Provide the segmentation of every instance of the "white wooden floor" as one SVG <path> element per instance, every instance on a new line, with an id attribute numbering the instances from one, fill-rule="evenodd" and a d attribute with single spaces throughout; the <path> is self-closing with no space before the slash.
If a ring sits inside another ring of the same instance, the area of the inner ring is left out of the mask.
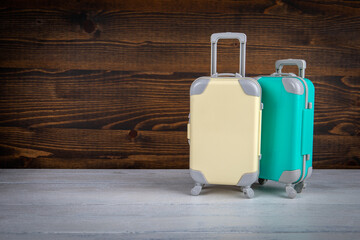
<path id="1" fill-rule="evenodd" d="M 206 187 L 200 196 L 195 197 L 188 195 L 193 184 L 188 171 L 184 170 L 0 170 L 0 239 L 139 239 L 283 239 L 295 240 L 300 239 L 360 239 L 360 170 L 315 170 L 306 190 L 295 199 L 287 199 L 283 185 L 268 182 L 265 186 L 254 185 L 255 199 L 245 199 L 237 187 Z"/>

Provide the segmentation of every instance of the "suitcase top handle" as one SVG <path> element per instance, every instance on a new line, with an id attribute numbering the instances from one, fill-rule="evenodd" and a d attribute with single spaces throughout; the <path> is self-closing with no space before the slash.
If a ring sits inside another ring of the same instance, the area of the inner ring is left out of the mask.
<path id="1" fill-rule="evenodd" d="M 239 33 L 226 32 L 222 33 L 215 33 L 211 35 L 211 76 L 214 77 L 225 75 L 229 75 L 245 77 L 245 57 L 246 41 L 247 39 L 245 34 L 243 33 Z M 238 39 L 240 43 L 240 58 L 239 69 L 239 73 L 233 74 L 218 74 L 217 71 L 217 44 L 219 39 Z"/>
<path id="2" fill-rule="evenodd" d="M 305 60 L 297 59 L 285 59 L 281 60 L 277 60 L 275 64 L 276 72 L 277 73 L 281 74 L 281 73 L 283 66 L 288 65 L 294 65 L 298 66 L 299 70 L 299 76 L 303 78 L 305 77 L 306 62 Z"/>

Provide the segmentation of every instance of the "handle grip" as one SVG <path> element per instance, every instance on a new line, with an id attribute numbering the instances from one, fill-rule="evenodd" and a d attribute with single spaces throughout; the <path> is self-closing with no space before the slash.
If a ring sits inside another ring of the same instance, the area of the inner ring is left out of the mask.
<path id="1" fill-rule="evenodd" d="M 299 70 L 299 76 L 303 78 L 305 77 L 306 61 L 301 59 L 285 59 L 281 60 L 277 60 L 275 64 L 276 72 L 277 73 L 281 73 L 283 66 L 288 65 L 294 65 L 298 66 Z"/>
<path id="2" fill-rule="evenodd" d="M 270 75 L 273 76 L 278 76 L 276 77 L 283 76 L 291 76 L 296 77 L 296 74 L 292 73 L 274 73 Z"/>
<path id="3" fill-rule="evenodd" d="M 216 77 L 229 76 L 234 77 L 242 77 L 237 73 L 217 73 L 211 76 Z"/>
<path id="4" fill-rule="evenodd" d="M 238 39 L 240 43 L 240 52 L 239 75 L 243 77 L 245 77 L 245 61 L 246 41 L 247 39 L 245 34 L 243 33 L 239 33 L 226 32 L 222 33 L 215 33 L 211 35 L 211 76 L 215 77 L 220 75 L 217 72 L 217 44 L 218 40 L 223 39 Z"/>

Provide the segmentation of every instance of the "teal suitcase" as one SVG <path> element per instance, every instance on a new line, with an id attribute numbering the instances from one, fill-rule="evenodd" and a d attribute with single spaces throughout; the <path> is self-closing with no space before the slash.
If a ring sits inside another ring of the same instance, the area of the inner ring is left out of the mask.
<path id="1" fill-rule="evenodd" d="M 257 78 L 262 90 L 262 100 L 264 107 L 262 114 L 261 156 L 260 165 L 259 183 L 262 185 L 268 180 L 278 181 L 286 184 L 286 192 L 289 198 L 294 198 L 305 186 L 305 180 L 311 176 L 312 170 L 312 163 L 314 108 L 314 86 L 310 80 L 305 78 L 306 61 L 297 59 L 276 60 L 276 72 L 269 76 L 261 76 Z M 299 69 L 299 77 L 292 73 L 282 73 L 281 71 L 284 65 L 297 65 Z"/>

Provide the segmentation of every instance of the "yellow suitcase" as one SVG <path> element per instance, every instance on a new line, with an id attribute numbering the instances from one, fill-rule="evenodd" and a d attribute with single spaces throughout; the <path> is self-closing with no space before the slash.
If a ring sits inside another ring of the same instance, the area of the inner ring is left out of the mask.
<path id="1" fill-rule="evenodd" d="M 261 88 L 256 79 L 245 77 L 245 61 L 246 35 L 242 33 L 217 33 L 211 35 L 211 77 L 199 77 L 192 84 L 190 90 L 190 110 L 188 128 L 188 138 L 190 146 L 190 174 L 196 185 L 191 191 L 191 195 L 199 195 L 204 184 L 239 185 L 242 191 L 248 198 L 252 198 L 254 193 L 250 186 L 258 179 L 260 154 L 260 136 L 262 103 L 261 102 Z M 218 74 L 216 70 L 217 54 L 217 43 L 219 39 L 238 39 L 240 43 L 240 72 L 235 74 Z"/>

